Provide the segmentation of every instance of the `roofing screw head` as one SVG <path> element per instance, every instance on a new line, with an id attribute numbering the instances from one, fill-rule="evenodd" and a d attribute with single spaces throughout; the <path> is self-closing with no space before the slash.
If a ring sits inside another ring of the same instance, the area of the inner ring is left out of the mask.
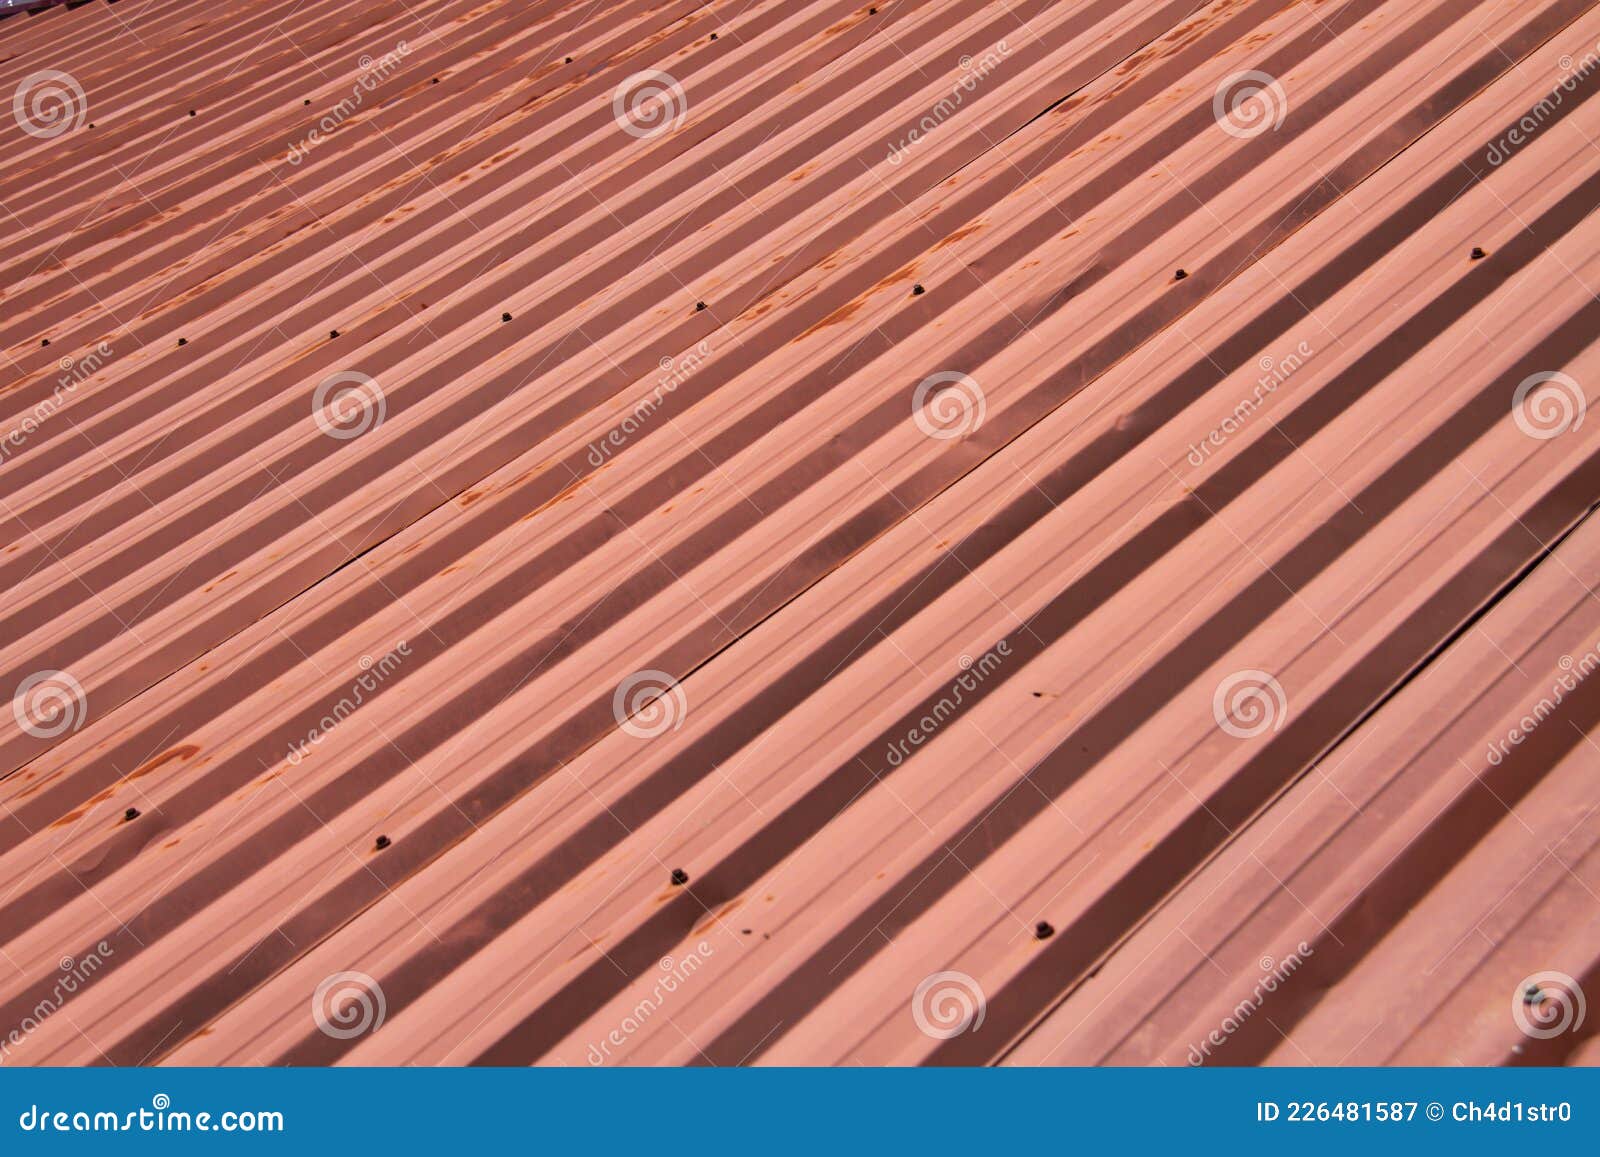
<path id="1" fill-rule="evenodd" d="M 130 822 L 138 818 L 141 814 L 137 808 L 130 807 L 125 810 L 123 818 L 125 822 Z"/>
<path id="2" fill-rule="evenodd" d="M 309 107 L 312 103 L 310 99 L 308 98 L 303 100 L 303 105 Z"/>
<path id="3" fill-rule="evenodd" d="M 688 882 L 689 878 L 688 874 L 681 868 L 674 868 L 671 873 L 670 880 L 673 886 L 683 886 Z"/>
<path id="4" fill-rule="evenodd" d="M 1524 990 L 1523 997 L 1524 1003 L 1531 1005 L 1541 1003 L 1544 995 L 1543 991 L 1538 984 L 1530 985 Z"/>
<path id="5" fill-rule="evenodd" d="M 1174 280 L 1180 281 L 1186 279 L 1189 275 L 1185 269 L 1179 268 L 1174 275 Z"/>
<path id="6" fill-rule="evenodd" d="M 47 337 L 41 340 L 41 346 L 46 347 L 50 345 L 50 341 Z"/>
<path id="7" fill-rule="evenodd" d="M 718 39 L 718 35 L 715 31 L 710 34 L 710 40 L 714 41 Z"/>
<path id="8" fill-rule="evenodd" d="M 340 332 L 336 329 L 330 331 L 330 339 L 336 339 L 340 336 Z"/>
<path id="9" fill-rule="evenodd" d="M 187 113 L 191 117 L 196 117 L 196 110 L 192 109 Z"/>
<path id="10" fill-rule="evenodd" d="M 924 286 L 917 282 L 912 289 L 912 295 L 915 296 L 922 295 L 925 291 Z"/>
<path id="11" fill-rule="evenodd" d="M 508 312 L 503 312 L 501 318 L 502 323 L 506 323 L 512 321 L 512 315 Z"/>
<path id="12" fill-rule="evenodd" d="M 1039 921 L 1036 925 L 1034 931 L 1035 939 L 1043 941 L 1054 935 L 1055 930 L 1051 924 L 1045 921 Z"/>
<path id="13" fill-rule="evenodd" d="M 381 851 L 391 846 L 391 839 L 385 835 L 379 835 L 375 841 L 375 849 Z"/>
<path id="14" fill-rule="evenodd" d="M 705 301 L 697 301 L 695 308 L 696 312 L 704 311 L 707 307 Z"/>
<path id="15" fill-rule="evenodd" d="M 187 339 L 180 337 L 177 342 L 177 346 L 187 346 Z"/>
<path id="16" fill-rule="evenodd" d="M 569 64 L 573 63 L 573 57 L 569 56 L 566 56 L 564 62 L 564 63 Z"/>
<path id="17" fill-rule="evenodd" d="M 431 83 L 435 85 L 439 84 L 440 82 L 438 77 L 431 78 Z"/>
<path id="18" fill-rule="evenodd" d="M 1470 256 L 1473 261 L 1477 261 L 1485 259 L 1487 255 L 1486 251 L 1479 247 L 1474 247 Z"/>

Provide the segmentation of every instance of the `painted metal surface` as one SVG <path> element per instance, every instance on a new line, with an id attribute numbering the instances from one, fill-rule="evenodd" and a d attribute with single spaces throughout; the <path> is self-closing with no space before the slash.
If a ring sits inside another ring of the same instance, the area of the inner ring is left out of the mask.
<path id="1" fill-rule="evenodd" d="M 0 682 L 16 694 L 0 748 L 0 1033 L 7 1063 L 1583 1063 L 1592 1029 L 1575 1004 L 1597 979 L 1593 647 L 1600 454 L 1584 388 L 1597 379 L 1600 8 L 1589 0 L 1071 0 L 1065 3 L 411 3 L 121 0 L 0 27 L 0 84 L 27 95 L 5 132 L 0 500 Z"/>
<path id="2" fill-rule="evenodd" d="M 62 3 L 66 4 L 67 0 L 0 0 L 0 18 L 11 15 L 27 13 L 36 13 L 43 9 Z"/>

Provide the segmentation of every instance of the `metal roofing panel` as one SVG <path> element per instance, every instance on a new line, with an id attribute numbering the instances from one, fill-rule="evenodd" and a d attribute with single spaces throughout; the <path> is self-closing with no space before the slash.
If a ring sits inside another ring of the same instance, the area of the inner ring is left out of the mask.
<path id="1" fill-rule="evenodd" d="M 4 1051 L 16 1063 L 1191 1063 L 1582 1060 L 1589 1029 L 1540 1035 L 1561 996 L 1540 974 L 1594 980 L 1588 684 L 1560 700 L 1561 726 L 1518 724 L 1589 653 L 1598 451 L 1582 412 L 1594 377 L 1600 109 L 1589 97 L 1600 11 L 1590 0 L 1071 0 L 1065 3 L 418 3 L 401 12 L 338 1 L 233 0 L 174 21 L 175 4 L 126 0 L 0 24 L 0 67 L 19 93 L 53 70 L 56 115 L 7 127 L 4 440 L 1 664 L 18 724 L 1 734 L 0 1023 L 26 1025 Z"/>

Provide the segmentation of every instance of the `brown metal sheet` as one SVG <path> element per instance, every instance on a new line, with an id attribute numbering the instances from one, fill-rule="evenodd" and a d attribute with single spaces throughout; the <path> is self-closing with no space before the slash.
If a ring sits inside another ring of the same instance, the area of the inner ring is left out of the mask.
<path id="1" fill-rule="evenodd" d="M 1543 1034 L 1560 976 L 1593 984 L 1596 864 L 1588 685 L 1502 753 L 1492 745 L 1593 647 L 1600 452 L 1583 385 L 1595 380 L 1600 106 L 1582 83 L 1600 33 L 1593 0 L 1072 0 L 1068 3 L 414 3 L 407 9 L 231 0 L 178 30 L 172 4 L 123 0 L 0 25 L 5 82 L 69 73 L 70 132 L 7 127 L 4 340 L 0 665 L 17 724 L 0 733 L 0 1026 L 9 1063 L 1583 1063 L 1589 1030 Z M 93 973 L 52 1016 L 65 960 Z"/>

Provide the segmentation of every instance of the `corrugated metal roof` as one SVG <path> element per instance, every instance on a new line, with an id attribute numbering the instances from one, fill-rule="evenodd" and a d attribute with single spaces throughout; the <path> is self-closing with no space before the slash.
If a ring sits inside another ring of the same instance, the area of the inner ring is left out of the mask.
<path id="1" fill-rule="evenodd" d="M 24 13 L 36 15 L 42 10 L 60 4 L 68 3 L 68 0 L 0 0 L 0 18 Z"/>
<path id="2" fill-rule="evenodd" d="M 5 24 L 0 55 L 16 121 L 5 126 L 3 580 L 0 661 L 15 720 L 0 738 L 0 1031 L 10 1063 L 1429 1063 L 1593 1060 L 1578 1002 L 1597 977 L 1600 796 L 1593 784 L 1600 455 L 1584 385 L 1600 378 L 1597 332 L 1600 8 L 1590 0 L 1070 0 L 1064 3 L 591 3 L 122 0 Z"/>

